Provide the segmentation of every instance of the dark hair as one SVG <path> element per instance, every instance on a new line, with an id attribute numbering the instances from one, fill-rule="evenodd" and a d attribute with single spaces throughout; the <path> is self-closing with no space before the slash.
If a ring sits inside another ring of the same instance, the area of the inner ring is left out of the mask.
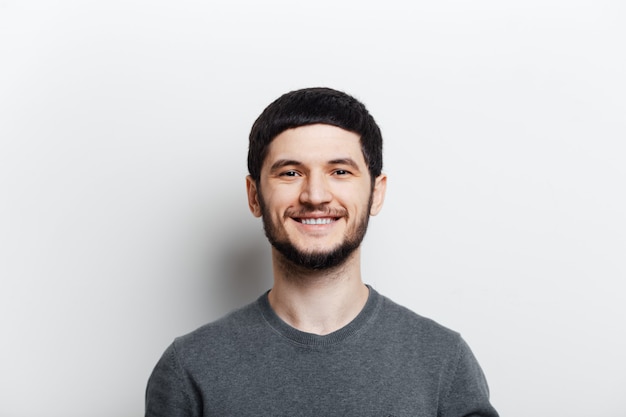
<path id="1" fill-rule="evenodd" d="M 382 137 L 379 127 L 364 105 L 353 97 L 343 92 L 328 88 L 317 87 L 292 91 L 283 95 L 270 104 L 261 114 L 254 123 L 249 136 L 248 169 L 251 176 L 255 181 L 259 181 L 261 168 L 271 142 L 275 137 L 287 129 L 319 123 L 333 125 L 360 135 L 361 148 L 371 176 L 372 182 L 382 173 Z"/>

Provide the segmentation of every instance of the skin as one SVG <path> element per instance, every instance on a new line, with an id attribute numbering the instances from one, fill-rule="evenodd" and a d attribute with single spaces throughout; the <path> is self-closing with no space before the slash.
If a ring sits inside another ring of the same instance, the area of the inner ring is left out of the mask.
<path id="1" fill-rule="evenodd" d="M 246 180 L 249 208 L 256 217 L 264 216 L 264 222 L 270 222 L 276 239 L 288 242 L 301 252 L 328 253 L 359 234 L 359 226 L 366 227 L 368 217 L 378 214 L 382 207 L 386 188 L 386 175 L 382 174 L 376 178 L 373 187 L 357 134 L 330 125 L 316 124 L 286 130 L 277 136 L 271 143 L 261 169 L 259 186 L 249 175 Z M 276 313 L 287 323 L 300 330 L 317 334 L 328 334 L 344 326 L 356 317 L 367 301 L 368 291 L 361 278 L 359 245 L 343 262 L 329 268 L 313 269 L 299 265 L 288 259 L 273 246 L 272 253 L 274 285 L 269 295 L 269 301 Z M 314 220 L 317 224 L 305 224 Z"/>

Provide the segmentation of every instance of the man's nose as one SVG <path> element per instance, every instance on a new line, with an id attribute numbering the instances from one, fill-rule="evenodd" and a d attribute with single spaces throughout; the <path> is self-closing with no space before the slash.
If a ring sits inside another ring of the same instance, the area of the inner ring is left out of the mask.
<path id="1" fill-rule="evenodd" d="M 329 186 L 328 179 L 325 175 L 319 174 L 314 174 L 307 177 L 303 184 L 302 191 L 300 195 L 300 202 L 304 204 L 318 205 L 327 203 L 332 200 L 332 194 Z"/>

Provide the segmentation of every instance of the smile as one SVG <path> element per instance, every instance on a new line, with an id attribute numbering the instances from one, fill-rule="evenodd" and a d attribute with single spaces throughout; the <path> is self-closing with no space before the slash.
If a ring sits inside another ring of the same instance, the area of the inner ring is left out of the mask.
<path id="1" fill-rule="evenodd" d="M 313 225 L 318 225 L 329 224 L 335 221 L 335 219 L 333 218 L 303 218 L 299 220 L 302 224 Z"/>

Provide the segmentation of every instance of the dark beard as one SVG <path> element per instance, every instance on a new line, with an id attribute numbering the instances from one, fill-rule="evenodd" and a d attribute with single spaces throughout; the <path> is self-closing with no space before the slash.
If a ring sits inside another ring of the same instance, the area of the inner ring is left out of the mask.
<path id="1" fill-rule="evenodd" d="M 364 215 L 360 220 L 355 230 L 350 235 L 346 235 L 343 242 L 328 251 L 324 252 L 303 251 L 294 246 L 288 238 L 282 239 L 278 239 L 276 227 L 271 221 L 262 197 L 259 191 L 259 201 L 262 212 L 262 217 L 265 234 L 272 246 L 293 266 L 308 270 L 327 270 L 338 266 L 344 263 L 348 258 L 361 244 L 365 236 L 369 220 L 369 210 L 372 204 L 372 198 L 371 194 L 369 199 L 368 208 Z M 309 209 L 313 211 L 314 207 Z"/>
<path id="2" fill-rule="evenodd" d="M 352 237 L 346 239 L 336 247 L 326 252 L 303 251 L 298 249 L 287 239 L 281 241 L 276 239 L 273 230 L 273 226 L 269 222 L 265 222 L 265 216 L 263 221 L 266 236 L 274 248 L 275 248 L 284 256 L 286 260 L 304 269 L 313 270 L 326 270 L 343 264 L 346 260 L 360 245 L 364 237 L 367 228 L 368 216 L 360 224 Z"/>

